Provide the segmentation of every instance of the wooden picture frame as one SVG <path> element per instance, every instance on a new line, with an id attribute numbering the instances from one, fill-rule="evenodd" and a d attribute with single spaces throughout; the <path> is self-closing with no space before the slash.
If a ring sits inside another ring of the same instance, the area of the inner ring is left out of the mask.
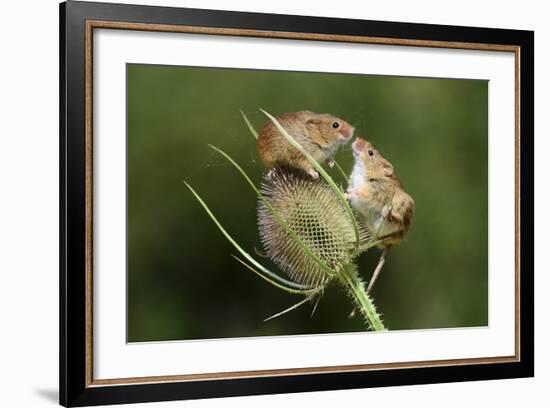
<path id="1" fill-rule="evenodd" d="M 65 406 L 76 406 L 314 391 L 415 384 L 524 377 L 534 376 L 534 146 L 534 33 L 525 31 L 280 15 L 68 1 L 60 5 L 60 301 L 60 403 Z M 515 54 L 515 247 L 515 354 L 510 356 L 428 361 L 413 361 L 382 364 L 317 367 L 172 376 L 162 376 L 99 380 L 94 378 L 93 361 L 93 187 L 93 46 L 94 30 L 103 28 L 128 30 L 322 41 L 455 49 L 511 52 Z"/>

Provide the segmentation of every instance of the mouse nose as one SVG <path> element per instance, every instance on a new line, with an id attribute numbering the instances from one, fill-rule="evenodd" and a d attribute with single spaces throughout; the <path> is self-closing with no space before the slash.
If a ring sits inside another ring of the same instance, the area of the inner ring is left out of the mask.
<path id="1" fill-rule="evenodd" d="M 363 150 L 365 146 L 365 142 L 363 139 L 359 138 L 358 138 L 353 142 L 352 147 L 355 151 L 359 152 Z"/>
<path id="2" fill-rule="evenodd" d="M 347 140 L 351 139 L 354 133 L 354 127 L 350 125 L 349 125 L 342 127 L 342 128 L 340 133 L 345 140 Z"/>

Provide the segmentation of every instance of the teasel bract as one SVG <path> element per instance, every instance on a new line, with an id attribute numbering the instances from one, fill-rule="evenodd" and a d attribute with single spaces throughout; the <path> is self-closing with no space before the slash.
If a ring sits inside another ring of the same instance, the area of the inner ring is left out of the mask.
<path id="1" fill-rule="evenodd" d="M 354 260 L 362 252 L 377 244 L 375 239 L 358 223 L 341 190 L 325 171 L 280 125 L 273 116 L 264 112 L 282 132 L 286 139 L 305 155 L 322 177 L 317 180 L 299 170 L 284 168 L 274 168 L 265 175 L 261 187 L 257 188 L 241 167 L 226 153 L 216 147 L 210 146 L 223 156 L 241 173 L 258 197 L 258 224 L 261 240 L 267 256 L 288 276 L 288 280 L 267 269 L 241 247 L 225 229 L 194 189 L 185 183 L 224 235 L 245 259 L 234 257 L 240 262 L 265 280 L 283 290 L 306 297 L 303 301 L 275 316 L 280 315 L 316 297 L 320 297 L 329 283 L 333 281 L 343 286 L 364 317 L 368 328 L 378 331 L 386 329 L 359 275 Z M 253 134 L 250 123 L 243 113 L 246 122 Z"/>

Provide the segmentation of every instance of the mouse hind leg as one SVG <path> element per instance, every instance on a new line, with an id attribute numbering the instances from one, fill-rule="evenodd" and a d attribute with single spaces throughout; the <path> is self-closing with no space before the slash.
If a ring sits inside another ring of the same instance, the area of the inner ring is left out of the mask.
<path id="1" fill-rule="evenodd" d="M 367 293 L 370 293 L 385 263 L 385 260 L 390 248 L 389 246 L 386 246 L 383 250 L 371 279 L 367 288 Z"/>

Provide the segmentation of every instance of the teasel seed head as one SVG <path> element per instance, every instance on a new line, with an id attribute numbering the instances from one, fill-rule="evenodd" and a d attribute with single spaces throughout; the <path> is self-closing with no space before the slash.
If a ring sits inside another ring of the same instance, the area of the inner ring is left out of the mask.
<path id="1" fill-rule="evenodd" d="M 260 236 L 265 250 L 270 259 L 280 267 L 295 282 L 317 287 L 325 284 L 341 270 L 343 266 L 352 263 L 356 244 L 355 228 L 341 200 L 323 179 L 314 179 L 301 171 L 285 168 L 275 168 L 265 176 L 260 189 L 271 209 L 260 199 L 258 206 L 258 221 Z M 272 210 L 278 215 L 319 260 L 325 264 L 332 272 L 321 266 L 285 228 L 274 214 Z M 368 241 L 368 235 L 365 230 L 360 230 L 360 237 L 362 242 Z"/>

